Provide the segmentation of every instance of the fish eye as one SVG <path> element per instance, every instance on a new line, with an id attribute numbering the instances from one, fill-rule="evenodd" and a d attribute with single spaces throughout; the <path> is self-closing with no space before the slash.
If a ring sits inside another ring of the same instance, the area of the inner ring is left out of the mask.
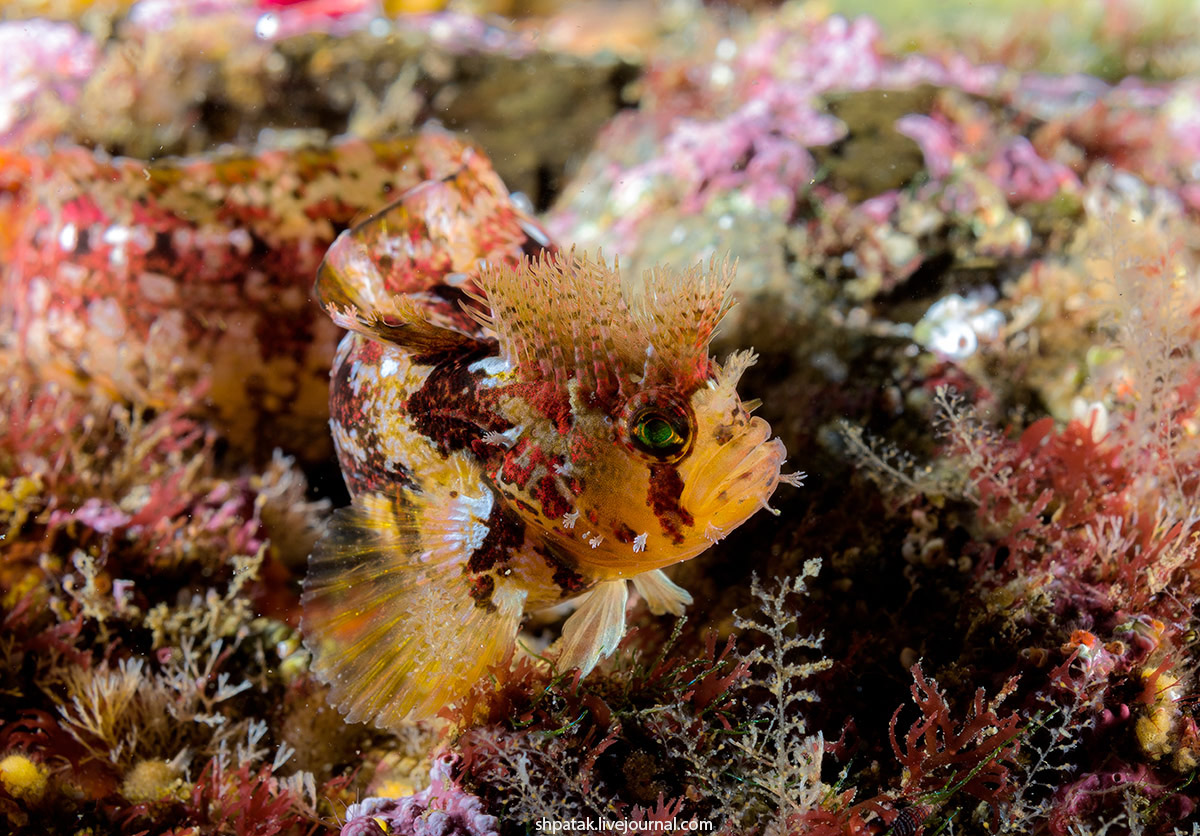
<path id="1" fill-rule="evenodd" d="M 650 453 L 661 456 L 670 456 L 676 454 L 686 446 L 687 439 L 669 420 L 664 414 L 652 411 L 643 414 L 634 423 L 631 430 L 631 436 L 637 446 Z"/>
<path id="2" fill-rule="evenodd" d="M 656 389 L 639 393 L 626 403 L 624 411 L 624 433 L 627 443 L 638 452 L 660 462 L 672 462 L 682 458 L 690 449 L 694 434 L 694 419 L 689 405 L 672 392 Z"/>

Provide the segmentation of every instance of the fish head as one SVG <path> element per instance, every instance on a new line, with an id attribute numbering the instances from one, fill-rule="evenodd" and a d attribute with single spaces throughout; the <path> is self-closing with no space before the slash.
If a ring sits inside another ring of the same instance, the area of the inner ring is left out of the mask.
<path id="1" fill-rule="evenodd" d="M 491 311 L 488 323 L 497 331 L 502 352 L 520 382 L 509 388 L 507 414 L 520 433 L 496 474 L 498 492 L 507 497 L 529 525 L 538 527 L 555 550 L 595 577 L 630 576 L 695 557 L 764 507 L 780 481 L 786 451 L 765 420 L 753 416 L 736 391 L 738 380 L 756 357 L 751 351 L 736 352 L 722 365 L 711 359 L 707 346 L 715 326 L 728 307 L 729 268 L 649 274 L 640 288 L 623 288 L 615 269 L 572 255 L 484 279 Z"/>
<path id="2" fill-rule="evenodd" d="M 661 384 L 640 389 L 622 402 L 619 409 L 600 417 L 594 409 L 579 410 L 568 447 L 578 452 L 573 467 L 581 487 L 575 500 L 579 525 L 593 536 L 572 538 L 573 554 L 578 561 L 628 575 L 677 563 L 700 554 L 766 505 L 780 481 L 786 450 L 764 419 L 752 416 L 735 391 L 736 378 L 752 358 L 749 352 L 735 356 L 692 391 Z"/>

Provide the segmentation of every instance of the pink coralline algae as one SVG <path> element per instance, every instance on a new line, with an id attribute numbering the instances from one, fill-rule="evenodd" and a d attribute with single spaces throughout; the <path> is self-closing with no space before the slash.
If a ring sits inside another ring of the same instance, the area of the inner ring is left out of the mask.
<path id="1" fill-rule="evenodd" d="M 497 836 L 499 824 L 495 817 L 486 813 L 479 798 L 463 790 L 451 775 L 457 758 L 444 756 L 434 761 L 430 773 L 431 783 L 426 789 L 412 796 L 401 798 L 369 798 L 353 805 L 346 812 L 346 823 L 340 831 L 341 836 L 454 836 Z"/>
<path id="2" fill-rule="evenodd" d="M 50 139 L 53 135 L 42 130 L 47 123 L 46 112 L 60 112 L 74 104 L 80 94 L 83 84 L 96 67 L 99 51 L 93 38 L 68 23 L 33 20 L 0 23 L 0 142 L 9 143 Z"/>
<path id="3" fill-rule="evenodd" d="M 813 185 L 817 167 L 809 148 L 832 144 L 846 135 L 845 125 L 827 111 L 823 98 L 836 93 L 874 89 L 908 89 L 920 84 L 949 85 L 977 94 L 993 89 L 1002 73 L 996 68 L 974 66 L 954 56 L 944 61 L 925 57 L 897 58 L 886 53 L 877 23 L 866 17 L 852 21 L 836 16 L 816 21 L 766 22 L 741 46 L 729 37 L 717 44 L 713 63 L 689 71 L 665 66 L 648 70 L 650 107 L 616 118 L 600 141 L 600 148 L 655 148 L 655 155 L 617 168 L 589 172 L 579 179 L 585 191 L 594 193 L 596 176 L 612 181 L 613 221 L 611 239 L 621 251 L 632 250 L 630 238 L 647 217 L 676 201 L 685 214 L 696 214 L 715 202 L 743 203 L 789 216 L 799 196 Z M 671 88 L 683 78 L 691 88 L 688 97 Z M 658 134 L 654 146 L 645 141 L 647 132 Z M 568 223 L 571 216 L 565 213 L 558 223 Z"/>
<path id="4" fill-rule="evenodd" d="M 1166 810 L 1176 821 L 1185 820 L 1195 811 L 1195 803 L 1189 799 L 1172 794 L 1171 781 L 1165 781 L 1143 765 L 1135 766 L 1118 762 L 1108 771 L 1090 774 L 1068 784 L 1060 790 L 1055 809 L 1048 821 L 1049 832 L 1055 836 L 1065 836 L 1077 832 L 1076 827 L 1080 821 L 1091 820 L 1096 813 L 1112 803 L 1112 799 L 1120 798 L 1133 788 L 1152 805 Z"/>
<path id="5" fill-rule="evenodd" d="M 493 258 L 516 259 L 524 239 L 523 218 L 484 156 L 468 144 L 444 134 L 381 142 L 346 140 L 328 149 L 274 150 L 252 155 L 222 155 L 150 163 L 72 148 L 10 158 L 0 171 L 14 197 L 7 254 L 9 294 L 0 314 L 12 317 L 22 350 L 44 376 L 93 383 L 139 405 L 162 407 L 199 381 L 208 381 L 207 408 L 236 449 L 250 450 L 260 438 L 286 438 L 290 449 L 311 457 L 327 450 L 327 375 L 338 331 L 310 301 L 308 292 L 325 249 L 342 227 L 418 183 L 467 169 L 458 179 L 471 182 L 470 205 L 457 217 L 471 219 L 465 228 L 446 232 L 446 238 L 482 242 L 480 251 Z M 446 271 L 473 269 L 476 250 L 466 247 L 448 253 Z"/>
<path id="6" fill-rule="evenodd" d="M 820 16 L 795 9 L 768 16 L 686 55 L 661 57 L 647 69 L 640 108 L 617 115 L 600 137 L 595 150 L 546 222 L 557 239 L 602 246 L 641 269 L 662 261 L 686 260 L 709 252 L 730 250 L 741 259 L 740 281 L 747 290 L 768 289 L 785 298 L 790 287 L 777 260 L 805 266 L 810 272 L 856 279 L 845 290 L 856 299 L 897 287 L 921 266 L 920 256 L 947 245 L 960 257 L 1025 258 L 1040 236 L 1121 173 L 1176 192 L 1184 205 L 1200 206 L 1200 191 L 1192 181 L 1200 156 L 1194 138 L 1200 105 L 1196 84 L 1131 80 L 1113 84 L 1079 73 L 1055 77 L 975 61 L 948 49 L 925 55 L 892 53 L 874 20 Z M 869 223 L 860 218 L 877 198 L 889 201 L 886 213 L 871 209 Z"/>
<path id="7" fill-rule="evenodd" d="M 931 175 L 937 178 L 946 178 L 954 169 L 954 156 L 958 152 L 955 139 L 950 128 L 945 122 L 923 114 L 910 114 L 901 117 L 896 123 L 896 130 L 917 142 L 924 155 L 926 165 Z"/>

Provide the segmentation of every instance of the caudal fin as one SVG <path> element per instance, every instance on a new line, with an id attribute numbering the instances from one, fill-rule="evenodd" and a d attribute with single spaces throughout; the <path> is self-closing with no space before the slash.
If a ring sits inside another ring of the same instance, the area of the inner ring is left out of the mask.
<path id="1" fill-rule="evenodd" d="M 426 356 L 455 353 L 470 348 L 483 335 L 476 314 L 462 307 L 479 289 L 475 279 L 482 263 L 517 264 L 525 254 L 542 251 L 550 246 L 534 220 L 516 206 L 482 154 L 465 153 L 457 170 L 438 180 L 427 180 L 406 191 L 394 202 L 340 234 L 325 255 L 314 286 L 314 298 L 339 326 Z"/>

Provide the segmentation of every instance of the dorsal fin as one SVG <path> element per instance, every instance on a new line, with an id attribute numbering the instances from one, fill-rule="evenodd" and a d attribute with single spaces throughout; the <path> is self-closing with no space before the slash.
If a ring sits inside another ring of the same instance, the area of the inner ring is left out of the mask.
<path id="1" fill-rule="evenodd" d="M 382 289 L 382 278 L 366 247 L 352 237 L 352 229 L 340 235 L 328 252 L 321 266 L 314 290 L 318 303 L 338 326 L 424 355 L 448 353 L 473 348 L 478 342 L 478 337 L 451 325 L 435 323 L 436 311 L 412 295 L 388 293 Z"/>
<path id="2" fill-rule="evenodd" d="M 684 271 L 656 269 L 628 286 L 623 282 L 618 265 L 572 250 L 525 259 L 515 266 L 503 263 L 489 264 L 478 277 L 484 293 L 472 297 L 488 313 L 475 315 L 499 335 L 502 355 L 522 378 L 551 381 L 564 390 L 572 380 L 597 401 L 616 400 L 631 389 L 635 378 L 643 385 L 672 385 L 686 393 L 705 383 L 712 371 L 707 347 L 716 327 L 734 301 L 730 292 L 734 266 L 712 259 L 706 271 L 700 264 Z"/>

